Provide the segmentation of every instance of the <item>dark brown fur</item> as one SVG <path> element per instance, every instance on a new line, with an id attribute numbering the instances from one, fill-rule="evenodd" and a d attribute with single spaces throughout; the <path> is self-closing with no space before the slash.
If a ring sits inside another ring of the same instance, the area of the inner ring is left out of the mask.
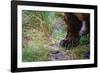
<path id="1" fill-rule="evenodd" d="M 79 44 L 80 36 L 79 32 L 81 31 L 82 23 L 84 20 L 86 23 L 86 30 L 84 30 L 85 32 L 83 33 L 87 33 L 86 34 L 90 32 L 90 15 L 85 13 L 64 13 L 64 17 L 65 15 L 64 20 L 67 26 L 67 34 L 65 38 L 65 39 L 60 42 L 61 45 L 67 47 L 68 48 L 69 47 L 73 47 L 78 45 Z"/>

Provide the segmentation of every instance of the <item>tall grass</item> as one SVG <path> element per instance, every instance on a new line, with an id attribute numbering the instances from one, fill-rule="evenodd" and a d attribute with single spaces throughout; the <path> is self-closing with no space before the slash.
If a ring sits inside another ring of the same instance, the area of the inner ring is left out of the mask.
<path id="1" fill-rule="evenodd" d="M 57 17 L 59 13 L 53 12 L 37 11 L 23 10 L 22 13 L 22 32 L 23 30 L 22 34 L 23 38 L 22 36 L 23 40 L 22 47 L 23 48 L 22 51 L 22 60 L 25 62 L 30 61 L 28 62 L 35 61 L 44 61 L 48 60 L 49 56 L 47 55 L 50 54 L 50 49 L 48 49 L 47 45 L 53 42 L 50 42 L 55 39 L 58 40 L 63 36 L 60 35 L 64 35 L 63 31 L 60 31 L 60 33 L 54 33 L 55 22 L 58 17 Z M 49 39 L 50 37 L 54 39 L 51 40 Z M 54 35 L 54 37 L 51 36 Z M 64 36 L 63 37 L 64 39 Z"/>

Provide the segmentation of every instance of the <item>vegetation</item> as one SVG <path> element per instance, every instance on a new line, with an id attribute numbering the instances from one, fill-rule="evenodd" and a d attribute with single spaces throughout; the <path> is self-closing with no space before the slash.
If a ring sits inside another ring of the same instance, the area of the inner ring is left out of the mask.
<path id="1" fill-rule="evenodd" d="M 51 50 L 49 46 L 53 44 L 56 44 L 57 43 L 64 38 L 67 33 L 66 30 L 66 25 L 64 21 L 63 20 L 64 18 L 63 13 L 59 12 L 50 12 L 46 11 L 48 12 L 42 11 L 35 11 L 23 10 L 22 13 L 22 61 L 26 62 L 39 61 L 49 61 L 49 57 L 51 52 Z M 89 52 L 89 47 L 86 46 L 89 45 L 89 35 L 85 36 L 87 37 L 82 37 L 80 41 L 80 45 L 77 47 L 70 49 L 69 51 L 62 47 L 60 48 L 62 52 L 68 53 L 68 52 L 72 54 L 75 57 L 72 59 L 85 59 L 84 55 L 88 50 Z"/>

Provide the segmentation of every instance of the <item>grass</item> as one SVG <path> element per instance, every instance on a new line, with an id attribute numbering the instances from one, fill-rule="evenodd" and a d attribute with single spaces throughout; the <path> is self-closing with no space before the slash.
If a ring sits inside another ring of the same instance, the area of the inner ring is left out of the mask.
<path id="1" fill-rule="evenodd" d="M 77 46 L 77 47 L 72 49 L 71 51 L 72 55 L 73 53 L 75 57 L 74 59 L 86 59 L 84 55 L 86 55 L 84 54 L 88 52 L 87 51 L 91 50 L 87 47 L 83 45 L 84 46 L 79 46 L 81 45 Z"/>
<path id="2" fill-rule="evenodd" d="M 57 40 L 58 42 L 60 38 L 61 39 L 65 36 L 64 33 L 60 32 L 55 34 L 55 37 L 49 40 L 46 36 L 45 38 L 45 35 L 41 32 L 40 31 L 33 29 L 35 30 L 30 30 L 29 32 L 29 29 L 26 33 L 25 31 L 23 35 L 26 36 L 23 41 L 23 46 L 22 53 L 23 51 L 22 56 L 22 60 L 25 62 L 40 61 L 49 61 L 49 55 L 51 51 L 48 47 L 49 44 L 53 44 L 57 42 Z M 88 48 L 87 45 L 88 43 L 89 45 L 89 40 L 87 40 L 89 36 L 86 38 L 87 37 L 83 37 L 80 39 L 80 43 L 79 46 L 72 48 L 68 50 L 65 48 L 61 47 L 61 51 L 62 49 L 65 53 L 69 53 L 69 55 L 73 55 L 70 57 L 73 57 L 73 60 L 78 59 L 85 59 L 85 56 L 84 56 L 86 52 L 90 50 L 89 46 Z M 29 39 L 27 38 L 32 37 Z M 52 42 L 53 41 L 55 42 Z"/>
<path id="3" fill-rule="evenodd" d="M 49 59 L 48 60 L 49 50 L 46 48 L 42 48 L 44 47 L 39 48 L 35 48 L 31 47 L 32 48 L 27 47 L 29 48 L 23 48 L 23 57 L 22 58 L 24 62 L 28 62 L 39 61 L 48 61 Z"/>
<path id="4" fill-rule="evenodd" d="M 50 50 L 46 47 L 43 45 L 48 42 L 47 41 L 46 39 L 48 38 L 44 37 L 42 36 L 44 36 L 43 33 L 38 31 L 34 29 L 35 30 L 29 30 L 31 31 L 27 30 L 27 32 L 22 32 L 24 33 L 23 36 L 24 36 L 23 39 L 23 43 L 22 56 L 22 60 L 25 62 L 29 61 L 27 62 L 38 61 L 48 61 L 48 57 Z M 26 39 L 30 37 L 31 37 L 31 39 Z"/>

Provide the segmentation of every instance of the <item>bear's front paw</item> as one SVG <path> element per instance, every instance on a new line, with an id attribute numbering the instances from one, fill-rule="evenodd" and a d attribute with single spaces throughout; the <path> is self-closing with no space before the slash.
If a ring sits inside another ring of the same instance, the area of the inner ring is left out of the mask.
<path id="1" fill-rule="evenodd" d="M 62 40 L 61 39 L 60 44 L 63 48 L 64 47 L 68 49 L 74 47 L 76 47 L 79 43 L 79 38 L 72 36 L 68 37 L 66 38 L 68 39 Z"/>

